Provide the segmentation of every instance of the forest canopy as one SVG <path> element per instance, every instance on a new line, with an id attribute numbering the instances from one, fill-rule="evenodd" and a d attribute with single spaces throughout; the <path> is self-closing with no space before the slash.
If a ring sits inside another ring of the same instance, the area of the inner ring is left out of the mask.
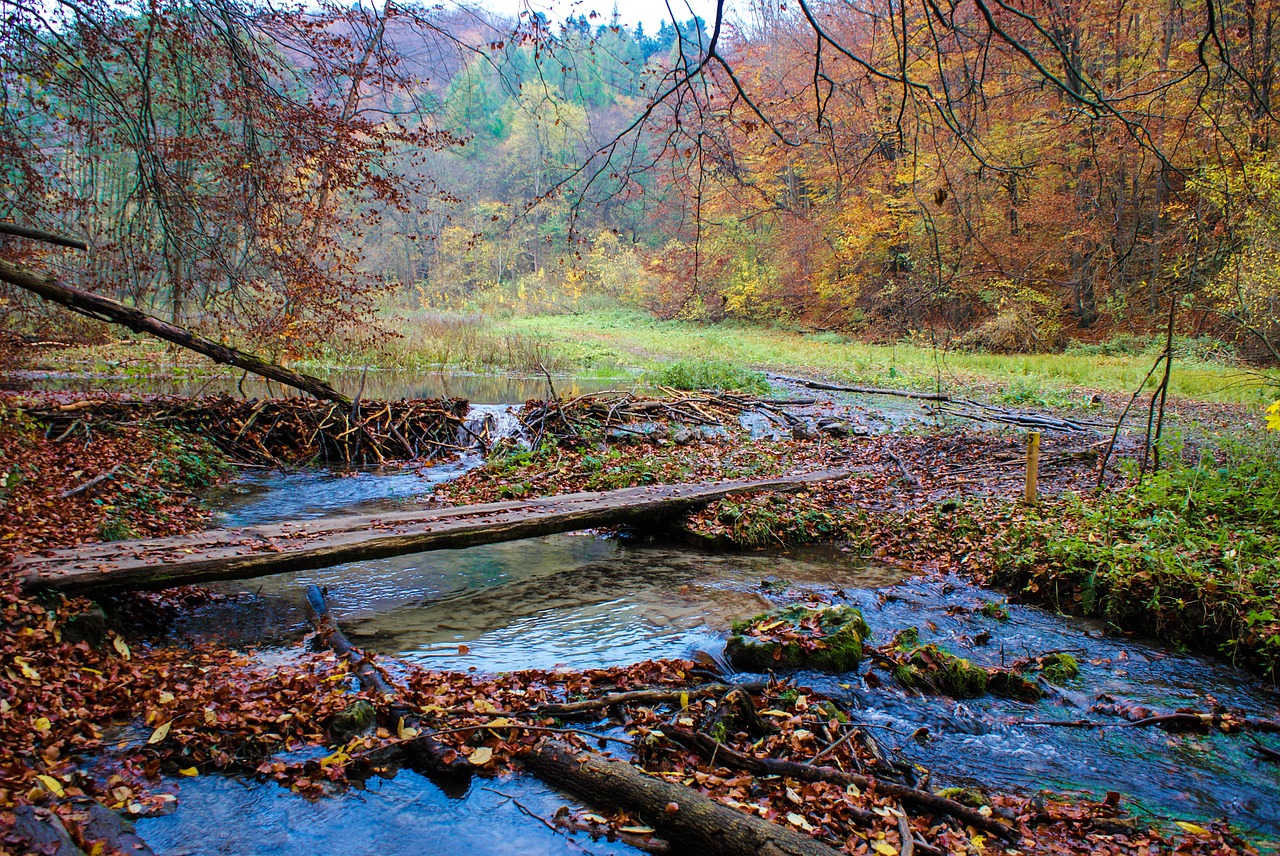
<path id="1" fill-rule="evenodd" d="M 1217 334 L 1258 360 L 1277 357 L 1277 218 L 1280 170 L 1274 151 L 1275 2 L 911 0 L 721 4 L 710 19 L 677 18 L 651 33 L 612 14 L 507 19 L 479 9 L 388 4 L 283 8 L 224 0 L 129 3 L 10 3 L 0 28 L 0 144 L 6 177 L 0 188 L 0 218 L 84 237 L 92 248 L 87 260 L 15 243 L 9 246 L 80 285 L 291 354 L 343 332 L 357 334 L 385 294 L 438 307 L 565 310 L 599 298 L 642 306 L 668 318 L 768 320 L 894 339 L 927 331 L 961 345 L 1008 351 L 1055 350 L 1066 338 L 1162 327 L 1173 316 L 1183 332 Z"/>

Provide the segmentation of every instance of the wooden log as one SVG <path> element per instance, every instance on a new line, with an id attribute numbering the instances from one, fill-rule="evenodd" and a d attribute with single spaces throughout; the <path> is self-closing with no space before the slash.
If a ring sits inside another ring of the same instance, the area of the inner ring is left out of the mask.
<path id="1" fill-rule="evenodd" d="M 315 584 L 307 588 L 307 597 L 314 614 L 314 621 L 318 637 L 334 652 L 347 660 L 365 690 L 375 692 L 391 703 L 391 716 L 420 733 L 402 747 L 412 762 L 430 771 L 458 777 L 469 777 L 471 766 L 456 751 L 434 739 L 412 711 L 398 702 L 399 694 L 376 667 L 369 656 L 353 646 L 338 627 L 322 591 Z"/>
<path id="2" fill-rule="evenodd" d="M 951 395 L 943 393 L 932 393 L 897 389 L 843 385 L 784 376 L 776 376 L 781 380 L 797 384 L 807 388 L 818 390 L 848 392 L 869 395 L 878 395 L 902 397 L 918 400 L 936 401 L 945 402 L 951 401 Z"/>
<path id="3" fill-rule="evenodd" d="M 58 816 L 47 808 L 25 805 L 15 809 L 13 833 L 18 837 L 17 843 L 26 847 L 25 852 L 44 854 L 48 856 L 85 856 L 84 852 L 76 845 Z"/>
<path id="4" fill-rule="evenodd" d="M 758 691 L 766 687 L 765 683 L 758 682 L 742 685 L 718 683 L 709 683 L 686 689 L 676 690 L 641 690 L 613 693 L 599 697 L 573 702 L 542 705 L 535 710 L 539 717 L 549 716 L 562 717 L 576 716 L 586 713 L 595 713 L 625 704 L 651 704 L 673 703 L 685 698 L 692 700 L 718 695 L 736 690 Z"/>
<path id="5" fill-rule="evenodd" d="M 219 363 L 237 367 L 315 396 L 350 408 L 352 402 L 324 381 L 272 363 L 260 357 L 214 341 L 107 297 L 82 290 L 60 282 L 50 275 L 42 275 L 0 259 L 0 280 L 31 292 L 44 299 L 58 304 L 85 316 L 122 325 L 136 332 L 149 334 L 201 354 Z"/>
<path id="6" fill-rule="evenodd" d="M 699 485 L 659 485 L 436 510 L 347 516 L 296 524 L 216 530 L 176 537 L 102 543 L 52 551 L 18 560 L 13 564 L 28 591 L 47 589 L 79 593 L 165 588 L 187 584 L 249 578 L 440 549 L 454 549 L 598 527 L 660 521 L 728 496 L 759 491 L 801 490 L 815 483 L 849 477 L 849 471 L 826 471 L 759 480 L 738 480 Z"/>
<path id="7" fill-rule="evenodd" d="M 1020 838 L 1016 831 L 994 819 L 952 800 L 921 790 L 832 768 L 782 759 L 764 758 L 744 754 L 703 734 L 675 726 L 664 726 L 662 731 L 669 739 L 725 766 L 760 775 L 777 775 L 804 781 L 822 781 L 855 786 L 861 789 L 875 788 L 876 792 L 889 796 L 905 804 L 936 814 L 946 815 L 1010 841 L 1017 842 Z"/>
<path id="8" fill-rule="evenodd" d="M 154 852 L 136 832 L 134 825 L 120 814 L 93 800 L 76 805 L 70 819 L 78 828 L 80 840 L 91 853 L 118 852 L 135 856 L 154 856 Z"/>
<path id="9" fill-rule="evenodd" d="M 524 760 L 527 769 L 542 780 L 601 808 L 623 808 L 636 813 L 668 839 L 676 850 L 718 856 L 836 856 L 836 850 L 799 832 L 725 806 L 688 787 L 649 776 L 629 764 L 555 740 L 539 742 Z"/>

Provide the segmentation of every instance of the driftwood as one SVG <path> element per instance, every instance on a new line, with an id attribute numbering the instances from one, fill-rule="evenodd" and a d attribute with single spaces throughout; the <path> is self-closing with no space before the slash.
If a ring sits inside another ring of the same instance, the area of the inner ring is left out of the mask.
<path id="1" fill-rule="evenodd" d="M 903 803 L 935 814 L 946 815 L 1010 841 L 1019 841 L 1017 832 L 1001 823 L 955 801 L 921 790 L 832 768 L 781 759 L 762 758 L 741 753 L 703 734 L 675 726 L 664 726 L 663 733 L 669 739 L 723 765 L 759 775 L 777 775 L 804 781 L 822 781 L 855 786 L 861 789 L 875 788 L 876 792 L 896 799 Z"/>
<path id="2" fill-rule="evenodd" d="M 835 856 L 837 851 L 823 843 L 791 829 L 727 807 L 688 787 L 649 776 L 627 763 L 609 759 L 597 753 L 575 748 L 561 741 L 547 740 L 537 745 L 525 758 L 526 768 L 541 779 L 600 807 L 619 807 L 636 812 L 679 850 L 715 856 Z"/>
<path id="3" fill-rule="evenodd" d="M 146 333 L 193 351 L 222 364 L 234 366 L 345 407 L 351 407 L 351 400 L 320 379 L 277 365 L 257 356 L 206 338 L 110 298 L 82 290 L 58 281 L 52 276 L 39 274 L 0 259 L 0 280 L 28 291 L 85 316 L 122 325 L 137 333 Z"/>
<path id="4" fill-rule="evenodd" d="M 314 623 L 318 638 L 335 653 L 347 660 L 365 690 L 374 692 L 392 702 L 391 715 L 406 727 L 413 728 L 420 733 L 402 746 L 411 761 L 430 771 L 455 776 L 468 776 L 471 768 L 467 761 L 451 748 L 434 739 L 426 730 L 412 711 L 396 703 L 399 693 L 387 680 L 368 655 L 351 645 L 339 628 L 329 608 L 323 592 L 314 584 L 307 588 L 307 597 L 314 614 Z"/>
<path id="5" fill-rule="evenodd" d="M 514 501 L 436 510 L 346 516 L 294 524 L 215 530 L 166 538 L 110 542 L 52 551 L 18 560 L 13 564 L 27 591 L 47 589 L 80 593 L 164 588 L 195 583 L 258 577 L 279 573 L 328 567 L 348 562 L 507 541 L 604 526 L 635 524 L 671 518 L 724 497 L 759 491 L 801 490 L 815 483 L 848 477 L 846 471 L 829 471 L 758 480 L 743 480 L 691 485 L 656 485 L 599 493 L 578 493 L 525 501 Z"/>

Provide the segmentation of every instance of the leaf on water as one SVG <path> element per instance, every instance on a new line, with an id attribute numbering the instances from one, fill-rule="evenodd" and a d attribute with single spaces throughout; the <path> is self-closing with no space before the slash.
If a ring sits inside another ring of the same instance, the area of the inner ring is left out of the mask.
<path id="1" fill-rule="evenodd" d="M 199 770 L 195 767 L 189 767 L 187 768 L 183 768 L 178 771 L 181 775 L 189 777 L 195 777 L 199 775 Z"/>
<path id="2" fill-rule="evenodd" d="M 61 783 L 55 778 L 51 776 L 43 774 L 37 774 L 37 778 L 45 789 L 54 796 L 60 798 L 65 796 L 65 792 Z"/>
<path id="3" fill-rule="evenodd" d="M 155 729 L 147 741 L 148 745 L 156 744 L 164 740 L 169 733 L 172 723 L 171 719 Z"/>
<path id="4" fill-rule="evenodd" d="M 587 812 L 580 816 L 584 821 L 597 824 L 607 825 L 608 821 L 605 817 L 591 812 Z"/>
<path id="5" fill-rule="evenodd" d="M 489 747 L 481 747 L 472 752 L 468 759 L 472 765 L 478 766 L 482 766 L 490 762 L 492 758 L 493 752 Z"/>

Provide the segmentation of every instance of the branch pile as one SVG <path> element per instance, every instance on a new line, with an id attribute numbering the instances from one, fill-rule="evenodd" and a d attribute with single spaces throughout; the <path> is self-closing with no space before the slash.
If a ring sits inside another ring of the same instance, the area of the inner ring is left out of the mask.
<path id="1" fill-rule="evenodd" d="M 388 401 L 358 401 L 350 409 L 333 402 L 299 398 L 245 400 L 224 396 L 196 399 L 165 396 L 147 397 L 92 396 L 62 404 L 48 397 L 13 402 L 45 427 L 47 435 L 67 439 L 90 435 L 103 426 L 128 427 L 143 424 L 164 426 L 202 435 L 236 462 L 275 466 L 315 462 L 365 465 L 442 456 L 462 450 L 457 439 L 469 405 L 461 399 L 435 399 Z"/>

